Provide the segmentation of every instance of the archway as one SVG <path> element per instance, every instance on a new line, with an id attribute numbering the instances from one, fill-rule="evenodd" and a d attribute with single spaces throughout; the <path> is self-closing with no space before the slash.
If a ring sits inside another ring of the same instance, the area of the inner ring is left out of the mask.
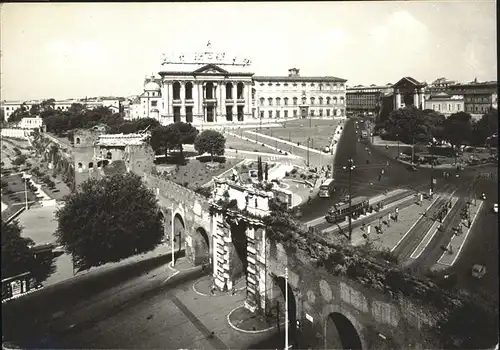
<path id="1" fill-rule="evenodd" d="M 193 248 L 192 246 L 193 252 L 192 252 L 194 259 L 194 264 L 195 266 L 207 264 L 210 262 L 210 243 L 208 235 L 206 231 L 201 227 L 194 232 L 192 237 L 193 239 Z"/>
<path id="2" fill-rule="evenodd" d="M 289 283 L 287 284 L 283 276 L 272 276 L 273 281 L 271 295 L 270 305 L 268 311 L 268 316 L 269 316 L 276 321 L 279 320 L 280 325 L 285 322 L 285 307 L 286 299 L 285 288 L 288 288 L 288 309 L 289 331 L 289 345 L 294 344 L 297 348 L 297 308 L 295 295 L 291 286 Z M 284 325 L 279 329 L 284 335 Z"/>
<path id="3" fill-rule="evenodd" d="M 230 243 L 233 249 L 230 250 L 230 260 L 232 264 L 231 275 L 231 279 L 234 283 L 241 277 L 246 275 L 247 268 L 248 264 L 247 257 L 247 242 L 246 231 L 247 225 L 242 221 L 237 222 L 231 222 L 230 225 L 231 238 L 232 242 Z"/>
<path id="4" fill-rule="evenodd" d="M 362 344 L 358 333 L 354 326 L 347 317 L 338 312 L 330 313 L 326 321 L 325 349 L 362 349 Z"/>
<path id="5" fill-rule="evenodd" d="M 177 252 L 181 251 L 183 247 L 185 238 L 185 225 L 181 215 L 177 213 L 174 217 L 174 222 L 173 226 L 174 232 L 174 247 L 176 248 Z"/>

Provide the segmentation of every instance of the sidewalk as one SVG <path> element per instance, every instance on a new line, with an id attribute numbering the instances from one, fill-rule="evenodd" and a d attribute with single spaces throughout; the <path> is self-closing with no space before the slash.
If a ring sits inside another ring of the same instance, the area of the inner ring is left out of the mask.
<path id="1" fill-rule="evenodd" d="M 464 246 L 473 226 L 476 219 L 484 203 L 484 202 L 479 199 L 475 205 L 471 205 L 470 211 L 472 219 L 470 227 L 467 227 L 465 222 L 462 221 L 460 224 L 465 232 L 457 235 L 453 235 L 451 240 L 447 247 L 449 250 L 452 246 L 452 252 L 451 254 L 447 251 L 443 253 L 441 257 L 438 261 L 438 264 L 444 265 L 448 267 L 454 265 L 460 254 Z"/>

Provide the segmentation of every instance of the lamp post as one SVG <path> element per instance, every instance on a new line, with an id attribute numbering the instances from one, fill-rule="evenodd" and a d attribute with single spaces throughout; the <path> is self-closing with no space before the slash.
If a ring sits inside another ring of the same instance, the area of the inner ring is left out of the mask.
<path id="1" fill-rule="evenodd" d="M 351 198 L 352 200 L 351 191 L 351 174 L 355 167 L 353 163 L 353 159 L 351 158 L 349 159 L 348 160 L 348 165 L 343 167 L 343 169 L 348 171 L 348 204 L 349 208 L 348 213 L 348 229 L 349 241 L 351 244 L 352 234 L 352 220 L 351 205 L 352 203 Z"/>
<path id="2" fill-rule="evenodd" d="M 28 204 L 27 187 L 27 183 L 28 181 L 31 177 L 31 175 L 27 174 L 24 171 L 22 177 L 24 181 L 25 193 L 25 210 L 28 210 Z"/>

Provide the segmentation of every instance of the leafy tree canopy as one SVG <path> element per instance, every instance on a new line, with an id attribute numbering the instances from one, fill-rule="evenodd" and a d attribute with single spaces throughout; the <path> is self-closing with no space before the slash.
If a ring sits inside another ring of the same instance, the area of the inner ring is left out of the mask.
<path id="1" fill-rule="evenodd" d="M 116 175 L 99 180 L 90 179 L 82 184 L 80 190 L 71 194 L 67 197 L 65 206 L 57 211 L 56 215 L 58 222 L 56 234 L 58 242 L 74 257 L 76 266 L 81 269 L 87 269 L 93 266 L 98 266 L 108 262 L 115 262 L 133 255 L 146 252 L 155 248 L 160 242 L 163 236 L 163 224 L 159 214 L 159 210 L 155 196 L 143 183 L 140 177 L 131 173 Z"/>
<path id="2" fill-rule="evenodd" d="M 444 123 L 444 136 L 446 140 L 456 147 L 460 147 L 465 142 L 470 140 L 472 132 L 471 115 L 467 113 L 463 112 L 459 112 L 449 116 Z"/>
<path id="3" fill-rule="evenodd" d="M 18 123 L 19 122 L 24 118 L 27 117 L 31 117 L 31 115 L 28 110 L 28 108 L 24 102 L 22 105 L 11 114 L 8 120 L 8 122 Z"/>
<path id="4" fill-rule="evenodd" d="M 168 125 L 171 134 L 174 135 L 174 140 L 178 140 L 176 147 L 179 148 L 182 158 L 183 154 L 183 144 L 193 144 L 199 133 L 199 132 L 192 124 L 188 123 L 181 122 L 177 122 L 172 124 Z"/>
<path id="5" fill-rule="evenodd" d="M 35 243 L 30 239 L 21 237 L 21 228 L 17 221 L 7 224 L 2 219 L 1 228 L 1 240 L 2 244 L 1 251 L 1 259 L 2 263 L 1 270 L 2 279 L 10 277 L 29 271 L 33 264 L 33 256 L 31 252 L 29 246 Z"/>
<path id="6" fill-rule="evenodd" d="M 473 124 L 472 139 L 473 143 L 477 145 L 483 145 L 486 141 L 487 138 L 492 136 L 493 134 L 498 133 L 498 110 L 494 109 L 485 114 L 478 122 Z"/>
<path id="7" fill-rule="evenodd" d="M 384 128 L 389 135 L 402 141 L 407 143 L 420 142 L 428 142 L 432 137 L 442 126 L 444 121 L 444 117 L 436 112 L 427 110 L 423 111 L 414 106 L 410 106 L 391 112 L 385 124 Z"/>
<path id="8" fill-rule="evenodd" d="M 214 130 L 204 130 L 201 134 L 199 134 L 194 143 L 194 147 L 199 154 L 209 153 L 211 156 L 211 160 L 213 163 L 213 156 L 218 155 L 220 156 L 224 154 L 225 146 L 225 140 L 224 136 L 220 133 Z"/>

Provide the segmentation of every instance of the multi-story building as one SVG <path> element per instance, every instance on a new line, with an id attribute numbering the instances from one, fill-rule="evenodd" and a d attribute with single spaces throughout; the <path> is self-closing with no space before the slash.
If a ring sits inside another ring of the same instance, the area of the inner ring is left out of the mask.
<path id="1" fill-rule="evenodd" d="M 255 106 L 251 117 L 261 119 L 280 119 L 304 117 L 338 117 L 345 116 L 346 106 L 346 88 L 345 83 L 347 80 L 335 77 L 314 77 L 300 76 L 298 68 L 291 68 L 289 72 L 288 76 L 253 76 L 255 94 Z"/>
<path id="2" fill-rule="evenodd" d="M 347 87 L 346 94 L 347 106 L 346 104 L 347 112 L 357 113 L 364 112 L 377 114 L 381 108 L 383 97 L 392 92 L 392 84 L 388 84 L 384 86 L 378 86 L 374 84 L 368 86 L 359 85 L 352 87 Z"/>
<path id="3" fill-rule="evenodd" d="M 454 113 L 463 112 L 465 108 L 464 96 L 460 95 L 449 95 L 443 92 L 441 92 L 430 96 L 425 102 L 425 109 L 431 109 L 444 115 L 448 116 Z"/>
<path id="4" fill-rule="evenodd" d="M 448 90 L 449 86 L 454 85 L 458 82 L 450 80 L 449 80 L 443 77 L 437 79 L 430 84 L 426 86 L 425 90 L 426 94 L 431 95 L 435 95 L 441 92 L 445 92 L 445 94 Z"/>
<path id="5" fill-rule="evenodd" d="M 197 124 L 251 123 L 257 121 L 269 121 L 279 119 L 311 116 L 322 117 L 344 116 L 346 103 L 345 88 L 345 79 L 333 77 L 308 77 L 299 75 L 299 69 L 289 69 L 289 76 L 255 76 L 252 70 L 250 60 L 229 56 L 224 53 L 213 52 L 209 43 L 205 51 L 192 54 L 173 54 L 163 57 L 159 80 L 153 76 L 146 79 L 143 92 L 128 108 L 126 114 L 128 119 L 147 118 L 157 118 L 163 125 L 179 121 Z"/>
<path id="6" fill-rule="evenodd" d="M 465 103 L 465 112 L 470 114 L 479 116 L 486 113 L 497 106 L 498 102 L 498 87 L 496 81 L 484 82 L 478 82 L 476 78 L 472 83 L 450 85 L 448 88 L 448 93 L 455 95 L 463 95 Z"/>
<path id="7" fill-rule="evenodd" d="M 22 129 L 37 129 L 42 128 L 43 124 L 43 122 L 42 118 L 38 117 L 24 117 L 26 118 L 22 118 L 18 126 Z"/>

